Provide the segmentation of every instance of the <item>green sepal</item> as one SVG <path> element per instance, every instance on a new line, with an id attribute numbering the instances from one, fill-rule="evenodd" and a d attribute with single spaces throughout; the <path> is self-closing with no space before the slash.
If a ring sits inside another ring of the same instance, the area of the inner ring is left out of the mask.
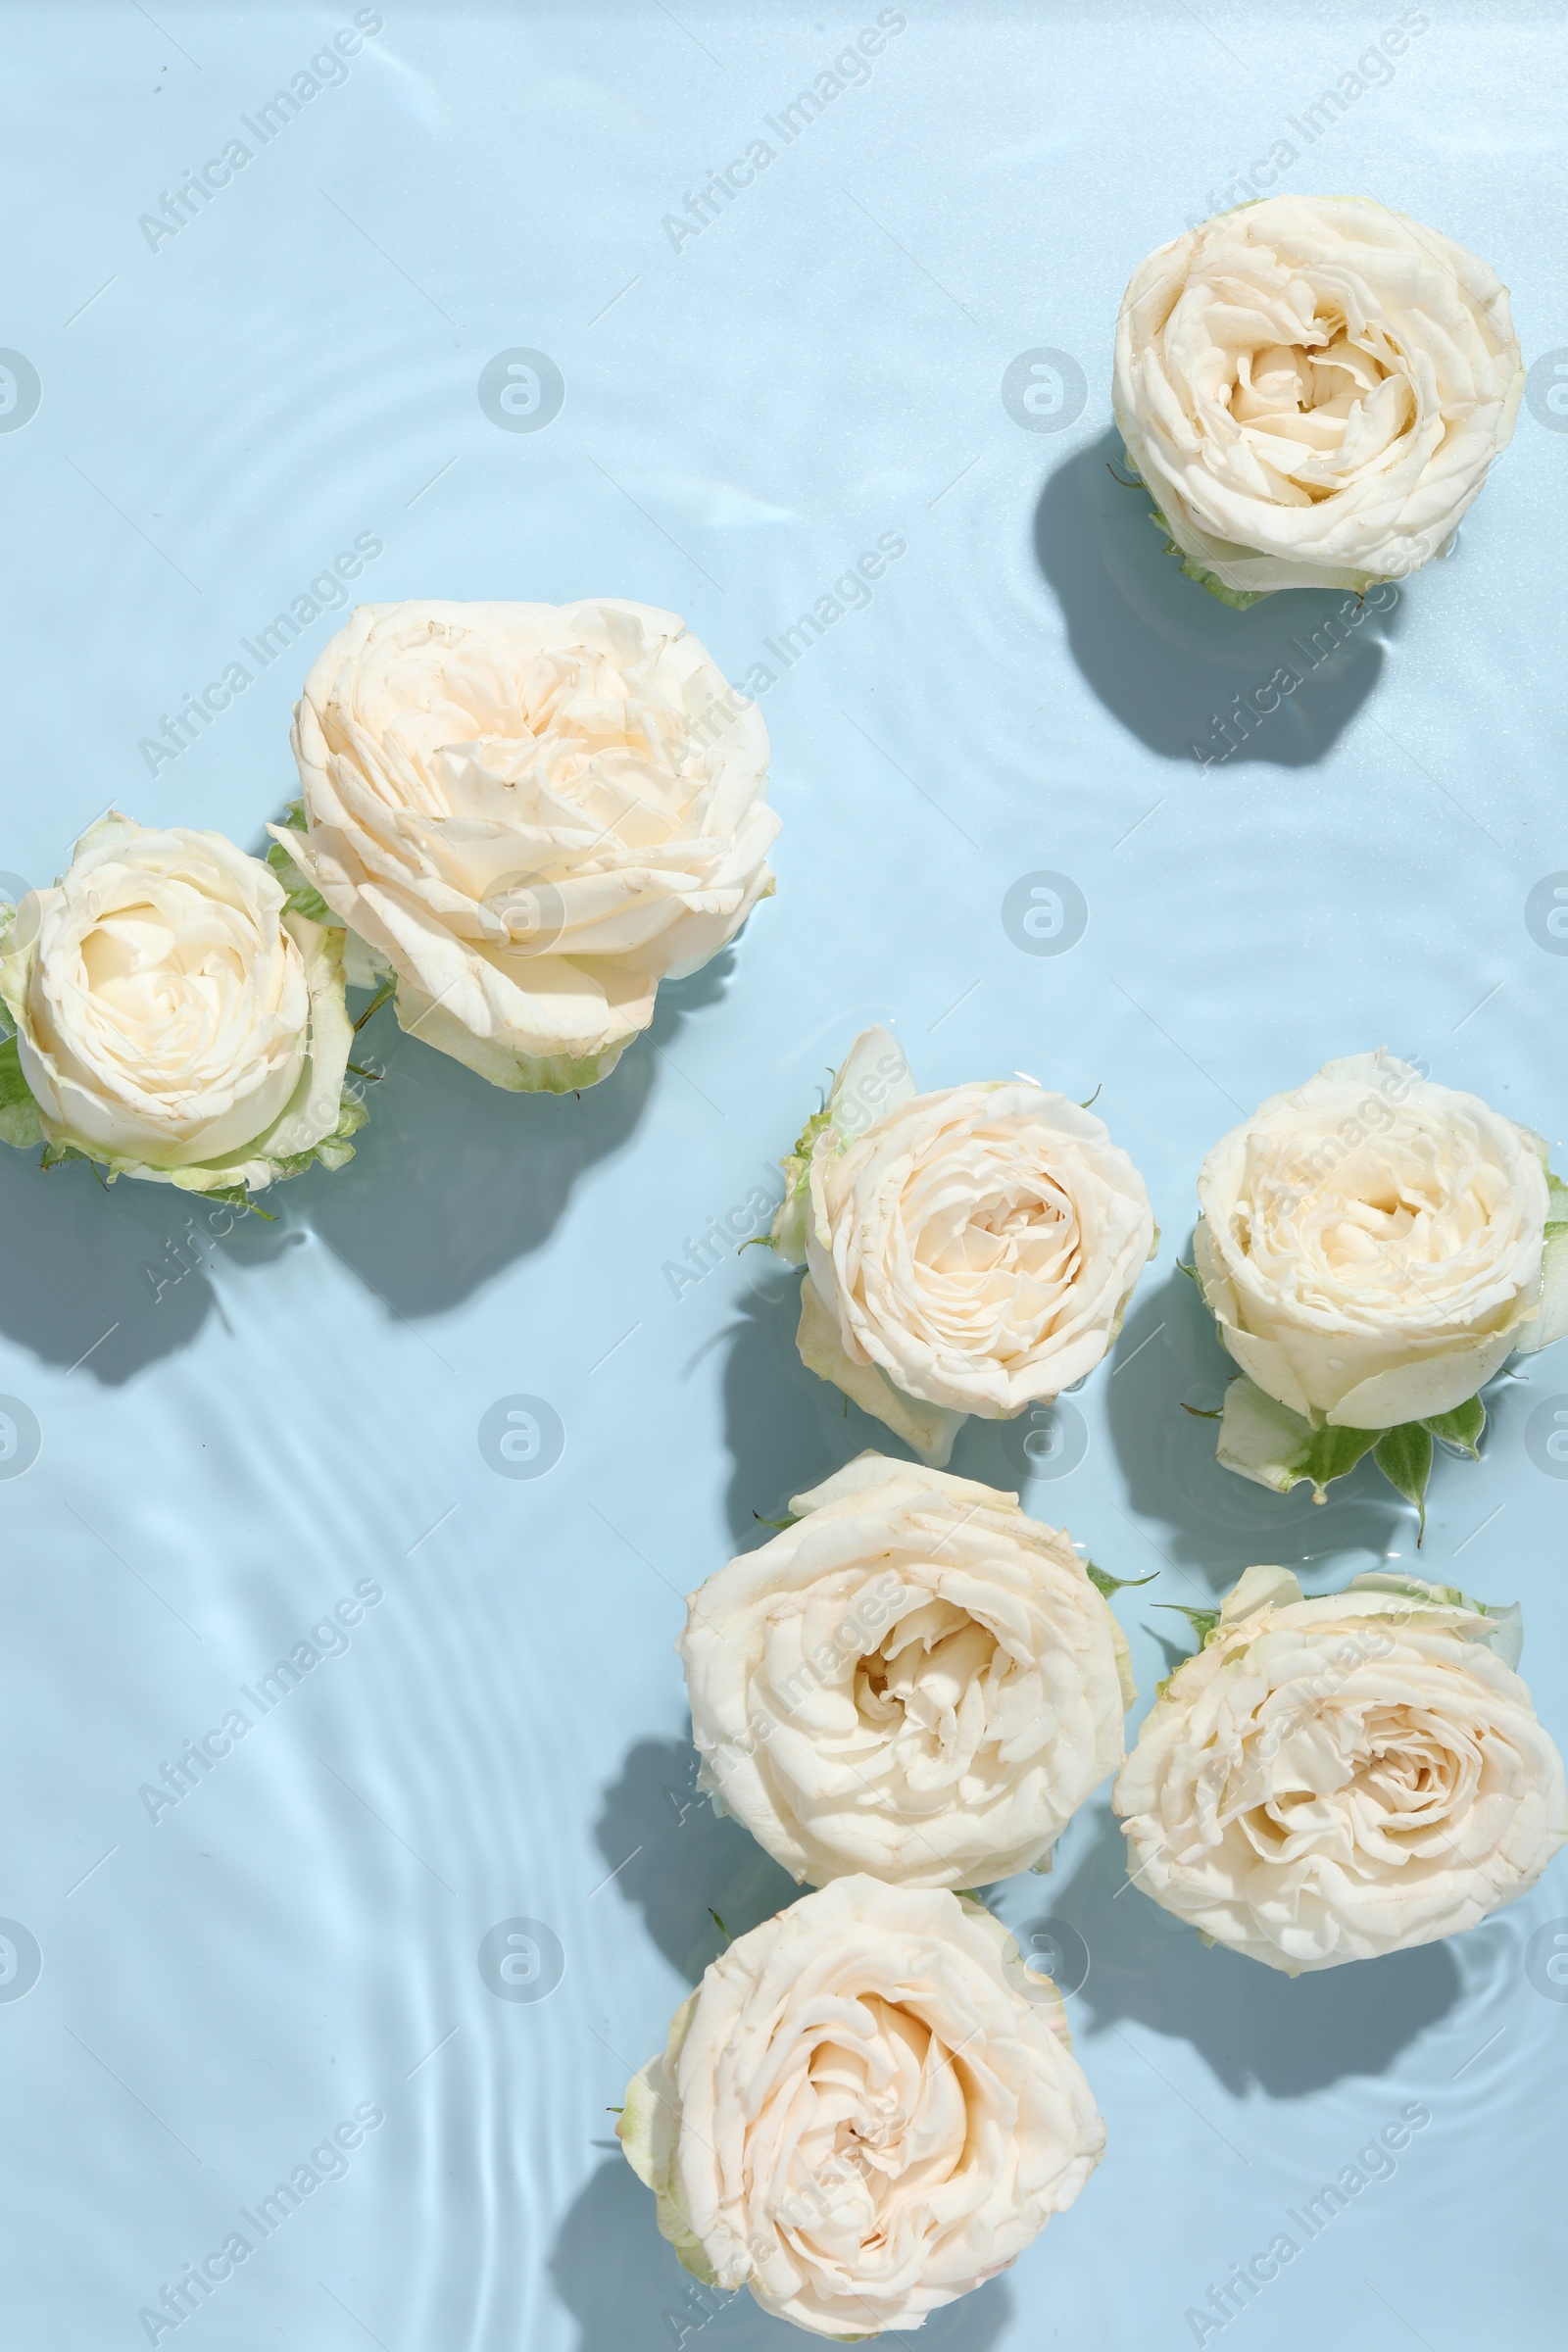
<path id="1" fill-rule="evenodd" d="M 1380 1439 L 1377 1432 L 1326 1424 L 1312 1431 L 1306 1472 L 1314 1485 L 1314 1500 L 1322 1500 L 1327 1484 L 1349 1473 L 1370 1449 L 1374 1449 Z"/>
<path id="2" fill-rule="evenodd" d="M 1158 1571 L 1140 1579 L 1118 1579 L 1098 1567 L 1091 1559 L 1084 1562 L 1086 1574 L 1107 1602 L 1115 1592 L 1124 1589 L 1136 1589 L 1157 1579 Z"/>
<path id="3" fill-rule="evenodd" d="M 156 1168 L 134 1159 L 81 1149 L 74 1144 L 45 1141 L 39 1164 L 44 1171 L 74 1159 L 86 1162 L 111 1186 L 122 1175 L 165 1181 L 176 1190 L 199 1195 L 205 1200 L 222 1200 L 274 1222 L 273 1213 L 260 1208 L 244 1181 L 228 1181 L 221 1165 L 195 1163 L 172 1169 Z M 270 1157 L 275 1181 L 302 1174 L 318 1163 L 334 1172 L 355 1155 L 351 1139 L 367 1122 L 368 1113 L 364 1103 L 346 1091 L 341 1099 L 338 1123 L 333 1132 L 303 1152 Z"/>
<path id="4" fill-rule="evenodd" d="M 1167 536 L 1164 553 L 1180 556 L 1180 570 L 1222 604 L 1234 610 L 1245 611 L 1261 601 L 1267 592 L 1246 592 L 1232 589 L 1179 546 L 1173 538 Z M 1157 510 L 1152 510 L 1152 516 L 1168 534 L 1168 525 Z"/>
<path id="5" fill-rule="evenodd" d="M 24 1149 L 43 1141 L 43 1132 L 36 1103 L 23 1074 L 16 1036 L 12 1036 L 0 1045 L 0 1141 L 19 1149 Z"/>
<path id="6" fill-rule="evenodd" d="M 1479 1442 L 1486 1426 L 1487 1416 L 1482 1397 L 1478 1395 L 1450 1411 L 1427 1417 L 1424 1426 L 1436 1439 L 1479 1460 Z"/>
<path id="7" fill-rule="evenodd" d="M 1568 1229 L 1568 1186 L 1547 1164 L 1545 1171 L 1548 1193 L 1548 1206 L 1544 1238 L 1549 1240 L 1556 1234 Z"/>
<path id="8" fill-rule="evenodd" d="M 1425 1495 L 1433 1459 L 1433 1437 L 1430 1427 L 1422 1421 L 1396 1426 L 1379 1434 L 1373 1455 L 1380 1469 L 1400 1494 L 1417 1506 L 1419 1513 L 1418 1547 L 1424 1536 Z"/>
<path id="9" fill-rule="evenodd" d="M 234 1184 L 202 1194 L 205 1200 L 215 1200 L 245 1208 L 252 1207 L 248 1188 L 242 1184 Z"/>
<path id="10" fill-rule="evenodd" d="M 1379 1432 L 1310 1423 L 1244 1377 L 1233 1380 L 1225 1395 L 1217 1452 L 1221 1465 L 1284 1494 L 1303 1480 L 1310 1480 L 1317 1502 L 1325 1500 L 1329 1482 L 1348 1473 L 1378 1442 Z"/>
<path id="11" fill-rule="evenodd" d="M 285 907 L 315 922 L 330 926 L 338 923 L 338 919 L 281 844 L 273 840 L 266 854 L 266 861 L 286 892 Z M 282 821 L 287 828 L 303 833 L 308 831 L 302 800 L 296 798 L 284 810 Z"/>
<path id="12" fill-rule="evenodd" d="M 806 1234 L 809 1203 L 810 1167 L 816 1138 L 833 1124 L 833 1113 L 826 1102 L 807 1121 L 790 1153 L 780 1162 L 785 1181 L 785 1193 L 768 1233 L 754 1238 L 766 1244 L 791 1265 L 806 1263 Z"/>
<path id="13" fill-rule="evenodd" d="M 1173 1610 L 1186 1616 L 1192 1625 L 1200 1649 L 1204 1646 L 1220 1621 L 1219 1609 L 1208 1610 L 1195 1609 L 1182 1604 L 1152 1604 Z"/>
<path id="14" fill-rule="evenodd" d="M 41 1169 L 48 1170 L 60 1164 L 74 1160 L 82 1160 L 96 1165 L 91 1154 L 71 1144 L 61 1144 L 45 1140 L 39 1163 Z M 113 1182 L 115 1177 L 111 1174 L 109 1181 Z"/>
<path id="15" fill-rule="evenodd" d="M 1181 571 L 1228 608 L 1245 611 L 1262 600 L 1268 591 L 1251 592 L 1233 590 L 1183 549 L 1171 534 L 1167 519 L 1157 507 L 1151 507 L 1151 517 L 1166 535 L 1164 553 L 1179 556 Z"/>
<path id="16" fill-rule="evenodd" d="M 840 1154 L 880 1116 L 915 1097 L 916 1088 L 901 1046 L 879 1023 L 858 1035 L 832 1079 L 826 1098 L 806 1122 L 792 1152 L 781 1163 L 787 1188 L 765 1239 L 784 1262 L 802 1267 L 807 1263 L 811 1173 L 818 1139 L 831 1132 Z M 877 1055 L 875 1070 L 867 1069 L 872 1055 Z M 868 1081 L 876 1077 L 874 1093 Z"/>
<path id="17" fill-rule="evenodd" d="M 1233 1382 L 1226 1395 L 1218 1451 L 1220 1464 L 1285 1494 L 1305 1478 L 1313 1484 L 1315 1501 L 1323 1502 L 1328 1483 L 1350 1472 L 1368 1451 L 1397 1493 L 1416 1506 L 1421 1516 L 1418 1543 L 1424 1535 L 1425 1495 L 1432 1466 L 1434 1438 L 1475 1459 L 1486 1424 L 1486 1409 L 1479 1395 L 1446 1413 L 1377 1431 L 1309 1423 L 1243 1377 Z"/>

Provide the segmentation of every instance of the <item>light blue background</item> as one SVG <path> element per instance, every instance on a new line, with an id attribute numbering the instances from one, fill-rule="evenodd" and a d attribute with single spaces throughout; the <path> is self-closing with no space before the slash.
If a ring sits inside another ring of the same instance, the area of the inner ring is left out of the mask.
<path id="1" fill-rule="evenodd" d="M 1300 1563 L 1313 1590 L 1413 1546 L 1413 1521 L 1367 1468 L 1325 1508 L 1280 1504 L 1217 1473 L 1206 1422 L 1225 1369 L 1181 1276 L 1200 1157 L 1247 1108 L 1336 1055 L 1384 1043 L 1561 1139 L 1566 965 L 1526 930 L 1526 895 L 1568 861 L 1563 791 L 1565 436 L 1530 411 L 1459 541 L 1223 765 L 1190 749 L 1344 600 L 1295 597 L 1237 617 L 1177 577 L 1138 498 L 1108 480 L 1108 349 L 1127 275 L 1340 80 L 1397 9 L 909 7 L 885 55 L 678 253 L 661 221 L 877 17 L 876 8 L 384 8 L 385 30 L 177 236 L 152 253 L 136 221 L 352 18 L 353 9 L 7 8 L 5 344 L 39 370 L 39 413 L 1 441 L 5 868 L 48 880 L 103 807 L 256 838 L 292 789 L 288 711 L 328 617 L 156 778 L 137 744 L 361 532 L 379 538 L 369 597 L 634 597 L 683 612 L 733 678 L 884 532 L 908 553 L 761 701 L 775 753 L 779 894 L 710 972 L 662 996 L 653 1035 L 582 1100 L 510 1100 L 378 1020 L 364 1041 L 388 1063 L 353 1167 L 273 1195 L 280 1221 L 192 1240 L 172 1195 L 3 1156 L 0 1387 L 38 1417 L 41 1456 L 0 1490 L 0 1905 L 42 1948 L 40 1981 L 0 2012 L 6 2340 L 74 2352 L 145 2342 L 137 2314 L 363 2101 L 387 2120 L 180 2332 L 209 2347 L 576 2352 L 782 2344 L 749 2300 L 691 2299 L 605 2114 L 708 1958 L 789 1891 L 741 1833 L 695 1801 L 674 1639 L 683 1595 L 795 1493 L 878 1435 L 796 1361 L 790 1289 L 754 1250 L 674 1295 L 663 1265 L 764 1179 L 858 1025 L 892 1018 L 924 1086 L 1024 1069 L 1097 1105 L 1147 1175 L 1165 1235 L 1114 1357 L 1078 1397 L 1088 1455 L 1024 1494 L 1115 1572 L 1159 1580 L 1119 1603 L 1147 1694 L 1185 1628 L 1152 1603 L 1202 1601 L 1255 1558 Z M 1054 1878 L 1001 1892 L 1009 1921 L 1076 1924 L 1093 1965 L 1070 2008 L 1110 2148 L 1080 2202 L 1005 2278 L 927 2329 L 949 2351 L 1190 2344 L 1185 2313 L 1409 2101 L 1433 2122 L 1234 2327 L 1255 2346 L 1541 2352 L 1557 2340 L 1568 2010 L 1526 1976 L 1526 1939 L 1568 1910 L 1565 1874 L 1466 1938 L 1296 1984 L 1200 1944 L 1130 1888 L 1102 1799 L 1065 1838 Z M 1279 183 L 1376 194 L 1473 246 L 1508 280 L 1528 361 L 1568 345 L 1568 94 L 1558 11 L 1433 4 L 1430 25 Z M 1422 1565 L 1526 1610 L 1525 1670 L 1558 1742 L 1568 1740 L 1566 1486 L 1526 1451 L 1527 1419 L 1568 1384 L 1551 1356 L 1498 1396 L 1482 1466 L 1439 1465 Z M 151 1823 L 136 1790 L 366 1577 L 385 1600 L 181 1805 Z M 481 1936 L 518 1914 L 553 1928 L 566 1973 L 542 2003 L 496 1999 L 475 1964 Z M 550 354 L 567 390 L 547 430 L 499 431 L 475 396 L 484 364 L 518 345 Z M 567 1440 L 548 1477 L 504 1479 L 479 1453 L 480 1415 L 517 1392 L 549 1399 Z M 1077 881 L 1090 922 L 1070 954 L 1022 954 L 1000 917 L 1010 885 L 1043 868 Z M 1021 428 L 1000 398 L 1007 365 L 1042 346 L 1077 359 L 1088 407 L 1054 434 Z M 974 1424 L 954 1467 L 1011 1485 L 1017 1452 Z"/>

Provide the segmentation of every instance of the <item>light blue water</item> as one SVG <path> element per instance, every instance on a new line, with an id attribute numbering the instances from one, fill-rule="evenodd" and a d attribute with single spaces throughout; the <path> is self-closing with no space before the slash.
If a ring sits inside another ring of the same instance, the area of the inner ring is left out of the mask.
<path id="1" fill-rule="evenodd" d="M 146 2342 L 137 2315 L 361 2109 L 384 2118 L 187 2322 L 182 2343 L 396 2352 L 719 2352 L 785 2341 L 749 2302 L 695 2298 L 611 2141 L 608 2113 L 717 1942 L 790 1891 L 765 1859 L 697 1800 L 673 1642 L 684 1594 L 796 1492 L 879 1436 L 796 1361 L 792 1293 L 754 1250 L 674 1293 L 664 1265 L 763 1180 L 858 1027 L 892 1018 L 923 1085 L 1025 1069 L 1097 1105 L 1147 1174 L 1165 1235 L 1114 1359 L 1071 1402 L 1065 1476 L 1030 1474 L 1026 1502 L 1147 1589 L 1120 1601 L 1146 1693 L 1168 1662 L 1153 1602 L 1204 1598 L 1254 1558 L 1303 1563 L 1313 1590 L 1413 1543 L 1413 1524 L 1367 1469 L 1319 1511 L 1227 1481 L 1179 1400 L 1213 1401 L 1224 1366 L 1181 1277 L 1202 1152 L 1247 1107 L 1333 1056 L 1384 1042 L 1560 1139 L 1568 966 L 1526 900 L 1568 861 L 1562 781 L 1566 433 L 1532 410 L 1452 556 L 1361 628 L 1232 760 L 1202 772 L 1190 748 L 1342 600 L 1296 597 L 1236 617 L 1176 577 L 1106 460 L 1110 328 L 1129 270 L 1348 70 L 1383 25 L 1358 11 L 914 8 L 874 67 L 680 251 L 662 224 L 878 12 L 406 8 L 158 252 L 137 218 L 234 135 L 354 12 L 174 7 L 6 11 L 8 263 L 0 340 L 37 370 L 38 412 L 0 440 L 6 561 L 2 867 L 47 879 L 103 806 L 256 838 L 293 788 L 287 714 L 328 614 L 156 777 L 137 745 L 363 533 L 370 598 L 626 595 L 681 611 L 735 679 L 883 533 L 907 542 L 874 591 L 770 688 L 780 887 L 730 956 L 662 998 L 654 1034 L 581 1101 L 511 1101 L 377 1021 L 387 1071 L 352 1168 L 286 1187 L 277 1225 L 205 1236 L 171 1195 L 0 1153 L 0 1390 L 36 1417 L 42 1451 L 0 1487 L 0 1911 L 37 1944 L 38 1981 L 0 2007 L 7 2206 L 0 2273 L 6 2341 L 72 2352 Z M 1123 1882 L 1102 1801 L 1073 1825 L 1054 1877 L 1001 1894 L 1014 1925 L 1083 1938 L 1091 1969 L 1069 2006 L 1111 2139 L 1089 2190 L 1007 2278 L 929 2328 L 942 2352 L 1190 2344 L 1185 2314 L 1407 2102 L 1433 2121 L 1232 2328 L 1270 2352 L 1554 2344 L 1568 2014 L 1529 1938 L 1568 1913 L 1566 1873 L 1468 1938 L 1295 1984 L 1200 1944 Z M 1363 188 L 1449 230 L 1500 269 L 1532 363 L 1568 345 L 1564 54 L 1549 10 L 1445 10 L 1287 175 L 1299 188 Z M 1551 1356 L 1500 1396 L 1482 1466 L 1439 1466 L 1423 1562 L 1526 1612 L 1525 1670 L 1559 1742 L 1568 1739 L 1567 1488 L 1527 1434 L 1568 1379 Z M 136 1791 L 366 1581 L 383 1596 L 179 1805 L 151 1820 Z M 1003 924 L 1008 890 L 1038 871 L 1070 876 L 1089 915 L 1070 953 L 1024 954 Z M 481 371 L 515 349 L 554 360 L 564 405 L 540 430 L 502 429 L 479 404 Z M 1065 352 L 1086 379 L 1083 414 L 1046 434 L 1004 407 L 1004 372 L 1033 351 Z M 565 1432 L 546 1476 L 500 1476 L 477 1434 L 495 1404 L 543 1397 Z M 954 1467 L 1012 1485 L 1018 1434 L 971 1426 Z"/>

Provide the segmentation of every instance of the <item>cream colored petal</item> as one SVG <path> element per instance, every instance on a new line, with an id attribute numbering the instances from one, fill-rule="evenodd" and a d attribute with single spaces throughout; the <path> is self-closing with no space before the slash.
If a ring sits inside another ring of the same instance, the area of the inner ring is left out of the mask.
<path id="1" fill-rule="evenodd" d="M 302 916 L 287 914 L 282 919 L 301 950 L 311 1006 L 309 1058 L 293 1102 L 265 1139 L 268 1155 L 283 1158 L 309 1151 L 337 1128 L 341 1115 L 343 1087 L 355 1031 L 346 1008 L 341 931 L 312 923 Z"/>
<path id="2" fill-rule="evenodd" d="M 1308 1435 L 1300 1417 L 1249 1380 L 1236 1380 L 1227 1389 L 1215 1450 L 1219 1465 L 1284 1494 L 1306 1476 L 1305 1442 Z"/>
<path id="3" fill-rule="evenodd" d="M 802 1280 L 802 1309 L 796 1342 L 804 1363 L 819 1377 L 839 1387 L 857 1404 L 882 1422 L 934 1468 L 945 1466 L 964 1415 L 906 1396 L 874 1365 L 854 1363 L 844 1351 L 836 1323 L 808 1274 Z"/>
<path id="4" fill-rule="evenodd" d="M 1543 1289 L 1536 1318 L 1520 1327 L 1513 1340 L 1518 1353 L 1533 1355 L 1568 1334 L 1568 1229 L 1548 1236 L 1543 1252 Z"/>
<path id="5" fill-rule="evenodd" d="M 1334 1426 L 1366 1429 L 1386 1429 L 1452 1410 L 1473 1396 L 1501 1366 L 1516 1344 L 1513 1330 L 1458 1346 L 1453 1350 L 1379 1374 L 1353 1387 L 1325 1417 Z"/>

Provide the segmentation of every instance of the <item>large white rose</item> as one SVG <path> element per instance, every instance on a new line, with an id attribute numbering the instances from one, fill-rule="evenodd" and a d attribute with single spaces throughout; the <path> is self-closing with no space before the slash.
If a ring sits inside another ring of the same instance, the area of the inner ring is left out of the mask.
<path id="1" fill-rule="evenodd" d="M 1439 232 L 1365 198 L 1279 195 L 1216 217 L 1152 253 L 1133 274 L 1116 329 L 1113 409 L 1129 452 L 1189 569 L 1245 601 L 1256 593 L 1306 586 L 1357 589 L 1410 572 L 1444 548 L 1511 435 L 1525 378 L 1506 291 L 1490 267 Z"/>
<path id="2" fill-rule="evenodd" d="M 1277 1456 L 1291 1439 L 1290 1415 L 1311 1427 L 1375 1433 L 1446 1416 L 1470 1401 L 1513 1350 L 1539 1350 L 1568 1330 L 1568 1200 L 1545 1170 L 1542 1140 L 1478 1100 L 1424 1079 L 1415 1068 L 1381 1051 L 1331 1062 L 1299 1088 L 1271 1099 L 1209 1152 L 1198 1180 L 1202 1215 L 1195 1237 L 1196 1271 L 1224 1345 L 1254 1385 L 1235 1384 L 1228 1397 L 1221 1459 L 1271 1486 L 1313 1472 Z M 1266 1411 L 1255 1391 L 1286 1408 L 1286 1417 Z"/>
<path id="3" fill-rule="evenodd" d="M 1292 1974 L 1410 1947 L 1469 1927 L 1530 1888 L 1568 1838 L 1568 1802 L 1562 1763 L 1518 1675 L 1519 1610 L 1490 1611 L 1457 1591 L 1384 1572 L 1356 1577 L 1343 1592 L 1303 1601 L 1298 1581 L 1284 1568 L 1250 1567 L 1227 1598 L 1201 1648 L 1164 1686 L 1114 1787 L 1113 1806 L 1124 1818 L 1130 1876 L 1158 1902 L 1210 1937 Z"/>
<path id="4" fill-rule="evenodd" d="M 651 1023 L 658 980 L 690 974 L 731 939 L 774 881 L 764 858 L 779 822 L 765 803 L 769 743 L 757 708 L 736 695 L 677 615 L 608 598 L 569 605 L 424 602 L 360 607 L 311 666 L 292 732 L 307 830 L 272 829 L 328 907 L 398 975 L 396 1008 L 402 1025 L 504 1088 L 568 1091 L 607 1076 L 629 1041 Z"/>
<path id="5" fill-rule="evenodd" d="M 260 1189 L 318 1160 L 334 1167 L 353 1155 L 348 1139 L 364 1121 L 364 1109 L 342 1091 L 352 1033 L 344 1003 L 341 933 L 285 910 L 285 890 L 268 866 L 212 831 L 145 829 L 116 812 L 99 820 L 77 844 L 71 868 L 59 884 L 24 896 L 0 936 L 0 993 L 16 1025 L 16 1037 L 0 1051 L 0 1135 L 17 1146 L 44 1139 L 47 1158 L 82 1153 L 110 1170 L 202 1192 Z"/>
<path id="6" fill-rule="evenodd" d="M 823 1109 L 809 1121 L 785 1168 L 789 1187 L 771 1233 L 775 1250 L 806 1267 L 798 1343 L 804 1359 L 935 1465 L 945 1464 L 964 1415 L 1009 1419 L 1086 1377 L 1112 1347 L 1138 1275 L 1158 1240 L 1143 1178 L 1093 1113 L 1028 1080 L 975 1083 L 920 1097 L 898 1043 L 877 1027 L 858 1038 Z"/>
<path id="7" fill-rule="evenodd" d="M 665 2051 L 634 2078 L 617 2130 L 630 2162 L 658 2196 L 659 2226 L 690 2272 L 725 2291 L 747 2286 L 764 2310 L 818 2334 L 845 2339 L 910 2328 L 1009 2266 L 1053 2217 L 1073 2202 L 1103 2150 L 1104 2126 L 1075 2059 L 1055 1988 L 1023 1970 L 1015 1942 L 978 1903 L 852 1876 L 807 1897 L 730 1945 L 675 2018 Z"/>
<path id="8" fill-rule="evenodd" d="M 760 1548 L 733 1560 L 691 1595 L 680 1643 L 704 1783 L 786 1869 L 817 1885 L 858 1870 L 904 1886 L 968 1888 L 1045 1864 L 1065 1822 L 1123 1759 L 1122 1717 L 1134 1698 L 1124 1637 L 1067 1537 L 1028 1519 L 1010 1494 L 868 1452 L 791 1504 L 798 1521 Z"/>

